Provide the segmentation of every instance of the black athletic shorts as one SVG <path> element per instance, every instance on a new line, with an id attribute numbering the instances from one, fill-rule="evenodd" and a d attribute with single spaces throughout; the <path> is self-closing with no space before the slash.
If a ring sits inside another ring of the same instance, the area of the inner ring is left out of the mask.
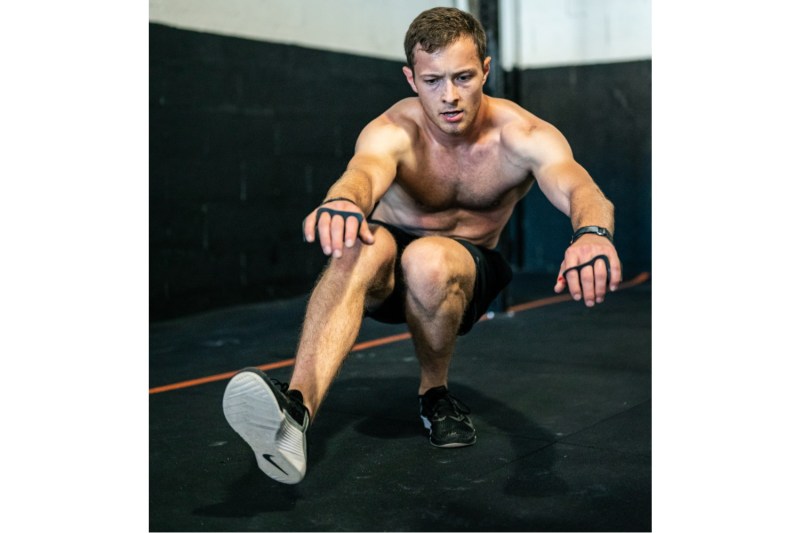
<path id="1" fill-rule="evenodd" d="M 494 299 L 512 280 L 512 270 L 499 252 L 458 239 L 453 239 L 467 249 L 473 257 L 476 267 L 476 277 L 472 300 L 467 304 L 458 333 L 460 335 L 466 334 L 488 309 Z M 397 257 L 395 263 L 395 284 L 393 292 L 378 308 L 366 312 L 366 316 L 382 322 L 391 323 L 406 323 L 405 306 L 406 286 L 404 280 L 400 258 L 406 247 L 421 236 L 412 235 L 392 225 L 376 220 L 369 221 L 387 229 L 393 236 L 397 245 Z"/>

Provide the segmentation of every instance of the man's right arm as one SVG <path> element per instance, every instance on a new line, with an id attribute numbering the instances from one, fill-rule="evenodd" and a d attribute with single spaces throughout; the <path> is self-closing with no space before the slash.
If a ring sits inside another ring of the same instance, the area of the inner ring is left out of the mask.
<path id="1" fill-rule="evenodd" d="M 305 218 L 303 226 L 304 238 L 307 242 L 314 242 L 318 231 L 320 246 L 325 254 L 340 258 L 345 248 L 354 247 L 357 237 L 367 244 L 373 244 L 374 238 L 365 219 L 395 179 L 398 163 L 410 145 L 409 135 L 402 129 L 383 115 L 366 126 L 357 140 L 355 152 L 344 173 L 331 187 L 320 205 Z M 358 218 L 348 213 L 361 216 L 361 223 Z M 329 213 L 328 209 L 340 213 Z"/>

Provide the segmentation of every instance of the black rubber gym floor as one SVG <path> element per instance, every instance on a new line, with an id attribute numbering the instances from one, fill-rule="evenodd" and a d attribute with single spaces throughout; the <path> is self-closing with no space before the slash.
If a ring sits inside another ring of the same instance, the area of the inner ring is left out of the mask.
<path id="1" fill-rule="evenodd" d="M 404 326 L 389 326 L 366 319 L 359 338 L 308 433 L 309 472 L 300 484 L 291 486 L 274 482 L 259 471 L 250 449 L 226 423 L 220 406 L 228 374 L 246 366 L 262 366 L 271 377 L 288 380 L 306 298 L 237 307 L 150 325 L 149 506 L 151 531 L 651 531 L 651 294 L 649 277 L 645 274 L 632 279 L 593 310 L 566 299 L 553 298 L 551 277 L 517 275 L 510 289 L 514 313 L 498 312 L 459 340 L 450 373 L 450 391 L 469 406 L 479 435 L 474 447 L 440 450 L 429 445 L 417 411 L 418 366 Z"/>

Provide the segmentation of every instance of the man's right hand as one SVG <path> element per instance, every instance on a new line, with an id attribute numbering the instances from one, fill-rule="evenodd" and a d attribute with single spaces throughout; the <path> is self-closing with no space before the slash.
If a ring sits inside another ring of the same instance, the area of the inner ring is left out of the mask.
<path id="1" fill-rule="evenodd" d="M 309 242 L 315 242 L 317 231 L 319 235 L 319 243 L 325 255 L 331 255 L 335 258 L 341 257 L 345 248 L 351 248 L 355 245 L 357 237 L 366 244 L 373 244 L 374 237 L 363 213 L 354 203 L 346 200 L 337 200 L 322 204 L 308 215 L 303 222 L 304 241 Z M 350 215 L 335 214 L 325 211 L 325 209 L 354 214 Z M 359 215 L 361 219 L 360 225 L 355 215 Z"/>

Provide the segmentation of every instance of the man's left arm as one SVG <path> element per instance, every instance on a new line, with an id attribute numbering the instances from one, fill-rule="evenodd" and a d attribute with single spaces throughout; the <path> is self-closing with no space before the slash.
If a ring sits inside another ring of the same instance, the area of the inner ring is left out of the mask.
<path id="1" fill-rule="evenodd" d="M 550 202 L 570 217 L 574 234 L 566 249 L 554 290 L 560 294 L 566 287 L 577 302 L 582 299 L 587 307 L 602 303 L 608 290 L 616 291 L 622 278 L 621 264 L 613 243 L 614 225 L 614 206 L 605 196 L 586 170 L 574 160 L 571 150 L 565 138 L 554 127 L 546 125 L 536 135 L 533 170 L 541 189 Z"/>

